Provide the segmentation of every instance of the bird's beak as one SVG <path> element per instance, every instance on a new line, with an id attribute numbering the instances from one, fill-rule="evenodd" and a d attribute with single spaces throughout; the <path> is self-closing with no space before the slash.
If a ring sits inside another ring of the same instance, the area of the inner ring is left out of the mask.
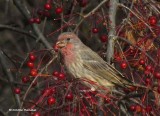
<path id="1" fill-rule="evenodd" d="M 58 41 L 56 44 L 56 45 L 58 48 L 62 48 L 66 46 L 66 43 L 63 41 Z"/>

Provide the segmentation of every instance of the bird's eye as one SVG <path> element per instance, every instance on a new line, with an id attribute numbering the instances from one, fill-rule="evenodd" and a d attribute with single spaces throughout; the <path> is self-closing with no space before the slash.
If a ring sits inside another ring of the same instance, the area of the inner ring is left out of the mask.
<path id="1" fill-rule="evenodd" d="M 70 41 L 70 38 L 67 38 L 67 41 Z"/>

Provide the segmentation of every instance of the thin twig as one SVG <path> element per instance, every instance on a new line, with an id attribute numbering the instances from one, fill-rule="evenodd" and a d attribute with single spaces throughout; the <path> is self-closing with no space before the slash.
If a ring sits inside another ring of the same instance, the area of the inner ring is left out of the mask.
<path id="1" fill-rule="evenodd" d="M 136 13 L 126 6 L 122 4 L 119 3 L 118 5 L 127 9 L 128 10 L 134 15 L 147 26 L 152 33 L 154 34 L 154 32 L 150 26 L 142 19 L 141 18 L 141 17 L 136 14 Z"/>
<path id="2" fill-rule="evenodd" d="M 119 39 L 126 42 L 135 48 L 136 48 L 146 55 L 153 63 L 157 64 L 157 62 L 146 52 L 144 52 L 146 51 L 141 48 L 135 45 L 134 45 L 129 41 L 125 38 L 119 37 L 118 37 Z M 158 66 L 159 66 L 159 65 L 158 64 Z"/>
<path id="3" fill-rule="evenodd" d="M 83 20 L 82 18 L 77 25 L 74 30 L 75 33 L 76 31 L 80 25 L 85 19 L 91 15 L 93 15 L 102 5 L 108 1 L 109 0 L 104 0 L 100 3 L 99 3 L 97 7 L 96 7 L 91 11 L 87 14 L 83 16 Z"/>
<path id="4" fill-rule="evenodd" d="M 5 29 L 16 32 L 26 35 L 34 39 L 36 39 L 38 38 L 34 35 L 28 32 L 18 28 L 7 25 L 0 24 L 0 29 Z"/>
<path id="5" fill-rule="evenodd" d="M 109 19 L 110 23 L 109 24 L 110 30 L 108 36 L 109 41 L 108 39 L 107 50 L 107 54 L 106 59 L 108 63 L 111 63 L 112 57 L 113 59 L 114 49 L 115 41 L 114 41 L 116 38 L 116 31 L 115 30 L 116 24 L 115 19 L 116 21 L 116 16 L 118 0 L 111 0 L 110 2 L 109 15 Z"/>
<path id="6" fill-rule="evenodd" d="M 26 19 L 29 20 L 31 17 L 30 13 L 26 5 L 25 5 L 23 0 L 13 0 L 14 3 L 19 10 Z M 52 47 L 42 33 L 36 24 L 33 24 L 31 25 L 33 29 L 37 36 L 38 36 L 37 41 L 41 41 L 45 46 L 46 48 L 51 49 L 52 49 Z"/>
<path id="7" fill-rule="evenodd" d="M 24 102 L 23 101 L 25 101 L 26 98 L 29 93 L 31 88 L 34 83 L 38 78 L 40 76 L 37 75 L 33 80 L 30 85 L 27 89 L 25 95 L 24 93 L 22 104 L 21 102 L 20 109 L 23 107 Z M 45 67 L 41 69 L 39 73 L 39 74 L 43 74 L 42 73 L 45 69 L 47 67 Z M 17 116 L 20 116 L 20 112 L 18 112 Z M 53 60 L 57 58 L 56 55 L 53 59 Z"/>
<path id="8" fill-rule="evenodd" d="M 7 60 L 2 50 L 0 52 L 0 62 L 4 71 L 5 71 L 5 75 L 6 74 L 8 78 L 7 78 L 9 83 L 11 87 L 12 93 L 15 99 L 15 101 L 19 108 L 20 104 L 20 98 L 17 94 L 16 96 L 13 91 L 14 91 L 14 87 L 12 83 L 14 80 L 13 74 L 12 74 L 10 70 L 7 70 L 11 67 L 8 65 L 6 64 L 8 64 L 6 60 Z"/>

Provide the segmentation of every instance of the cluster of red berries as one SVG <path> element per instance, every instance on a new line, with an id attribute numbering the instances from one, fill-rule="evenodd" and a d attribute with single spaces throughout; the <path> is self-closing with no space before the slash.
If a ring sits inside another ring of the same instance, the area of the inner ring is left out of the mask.
<path id="1" fill-rule="evenodd" d="M 48 97 L 49 96 L 54 95 L 52 94 L 56 93 L 56 89 L 52 87 L 53 88 L 45 88 L 42 92 L 42 94 Z"/>
<path id="2" fill-rule="evenodd" d="M 48 105 L 52 105 L 56 103 L 56 100 L 55 97 L 52 96 L 53 94 L 56 93 L 56 89 L 55 88 L 48 88 L 46 89 L 42 92 L 44 96 L 45 95 L 46 97 L 49 97 L 47 100 L 47 103 Z M 67 99 L 67 100 L 73 100 L 73 94 L 70 92 L 65 97 L 65 99 Z M 49 97 L 50 96 L 50 97 Z"/>
<path id="3" fill-rule="evenodd" d="M 147 86 L 151 86 L 153 80 L 149 77 L 146 75 L 151 75 L 149 74 L 154 75 L 152 76 L 156 78 L 155 79 L 159 80 L 160 78 L 160 71 L 156 70 L 153 69 L 155 68 L 151 65 L 147 65 L 144 59 L 140 59 L 138 62 L 138 67 L 139 65 L 144 67 L 144 74 L 148 77 L 144 79 L 144 81 Z M 127 66 L 127 62 L 124 61 L 120 63 L 120 67 L 121 69 L 125 69 L 129 66 Z M 117 61 L 121 61 L 121 58 L 117 56 L 118 57 L 115 57 Z M 157 87 L 157 92 L 160 93 L 160 86 Z"/>
<path id="4" fill-rule="evenodd" d="M 47 102 L 48 105 L 52 105 L 56 103 L 56 99 L 52 96 L 55 92 L 56 94 L 56 89 L 52 87 L 53 88 L 47 88 L 42 91 L 43 96 L 48 97 Z"/>
<path id="5" fill-rule="evenodd" d="M 53 74 L 53 76 L 59 79 L 60 80 L 64 80 L 66 77 L 64 73 L 56 71 L 54 71 Z M 53 94 L 54 92 L 55 94 L 55 88 L 53 89 L 54 88 L 50 89 L 45 89 L 45 92 L 46 96 L 49 96 Z M 73 96 L 72 92 L 71 92 L 67 93 L 67 95 L 65 97 L 65 99 L 69 100 L 73 100 Z M 56 98 L 50 97 L 48 100 L 48 104 L 54 104 L 55 102 L 54 98 L 55 99 Z M 44 93 L 44 92 L 43 91 L 43 93 Z"/>
<path id="6" fill-rule="evenodd" d="M 27 61 L 27 65 L 29 69 L 30 67 L 30 76 L 34 76 L 33 77 L 37 76 L 38 72 L 36 68 L 35 67 L 35 63 L 34 63 L 36 59 L 36 56 L 33 54 L 29 54 L 29 60 Z"/>
<path id="7" fill-rule="evenodd" d="M 37 23 L 35 24 L 40 24 L 41 23 L 41 19 L 38 17 L 36 18 L 30 18 L 29 21 L 30 24 Z"/>
<path id="8" fill-rule="evenodd" d="M 121 69 L 126 69 L 128 66 L 126 61 L 124 60 L 123 60 L 118 54 L 114 56 L 115 61 L 120 63 L 119 64 L 119 65 Z"/>
<path id="9" fill-rule="evenodd" d="M 46 17 L 50 17 L 51 15 L 49 11 L 52 9 L 52 4 L 51 3 L 47 3 L 44 5 L 44 9 L 43 10 L 39 9 L 37 10 L 37 14 L 40 16 L 36 18 L 30 18 L 29 21 L 30 24 L 37 23 L 35 24 L 40 24 L 41 22 L 41 17 L 44 17 L 42 16 Z M 55 10 L 56 15 L 57 14 L 61 14 L 63 12 L 63 8 L 59 7 L 58 6 Z"/>
<path id="10" fill-rule="evenodd" d="M 30 75 L 33 76 L 37 76 L 38 72 L 37 73 L 37 69 L 34 69 L 34 62 L 36 59 L 35 55 L 31 54 L 29 54 L 29 59 L 27 63 L 27 67 L 31 68 L 30 69 Z M 26 83 L 30 82 L 30 77 L 27 76 L 23 76 L 22 79 L 22 83 Z M 14 88 L 14 93 L 16 94 L 20 94 L 21 93 L 21 89 L 19 87 L 15 87 L 17 88 Z M 36 82 L 34 82 L 33 85 L 34 87 L 36 84 Z"/>
<path id="11" fill-rule="evenodd" d="M 143 108 L 139 105 L 131 105 L 130 107 L 130 111 L 135 112 L 149 113 L 152 111 L 152 107 L 149 105 L 148 105 L 144 108 Z"/>
<path id="12" fill-rule="evenodd" d="M 144 71 L 146 75 L 150 74 L 151 72 L 156 79 L 160 79 L 160 72 L 158 71 L 154 71 L 152 66 L 150 65 L 146 65 L 145 67 L 145 71 Z M 151 80 L 148 78 L 146 78 L 146 83 L 148 83 L 149 84 Z"/>
<path id="13" fill-rule="evenodd" d="M 66 78 L 65 74 L 57 71 L 54 71 L 53 74 L 53 76 L 57 77 L 58 79 L 63 80 Z"/>
<path id="14" fill-rule="evenodd" d="M 100 39 L 102 43 L 105 43 L 107 40 L 107 35 L 103 34 L 104 35 L 101 35 L 99 39 Z M 94 33 L 95 34 L 99 32 L 99 29 L 95 27 L 96 28 L 92 28 L 92 33 Z"/>
<path id="15" fill-rule="evenodd" d="M 160 78 L 160 72 L 158 71 L 154 71 L 154 69 L 152 65 L 146 65 L 145 60 L 144 59 L 140 59 L 139 61 L 139 65 L 144 66 L 144 74 L 146 75 L 153 74 L 154 77 L 159 80 Z M 152 79 L 148 77 L 145 79 L 145 83 L 147 86 L 151 85 Z M 160 93 L 160 87 L 158 87 L 157 90 L 158 93 Z"/>
<path id="16" fill-rule="evenodd" d="M 138 64 L 144 67 L 144 73 L 146 76 L 150 74 L 152 74 L 155 78 L 159 80 L 160 78 L 160 72 L 158 70 L 154 70 L 154 67 L 151 65 L 146 65 L 146 63 L 144 59 L 140 59 L 138 63 L 140 63 Z M 145 77 L 145 81 L 144 79 L 146 85 L 149 86 L 151 85 L 152 81 L 152 79 L 148 77 L 146 79 Z M 157 90 L 158 93 L 160 93 L 160 87 L 158 87 Z"/>

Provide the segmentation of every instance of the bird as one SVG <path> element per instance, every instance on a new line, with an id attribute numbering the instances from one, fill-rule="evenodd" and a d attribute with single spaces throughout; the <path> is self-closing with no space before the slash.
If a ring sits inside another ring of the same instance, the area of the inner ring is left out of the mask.
<path id="1" fill-rule="evenodd" d="M 64 64 L 66 68 L 66 69 L 73 77 L 81 79 L 86 79 L 91 81 L 98 85 L 98 86 L 108 88 L 112 88 L 118 86 L 127 88 L 126 87 L 132 86 L 132 82 L 130 81 L 126 78 L 117 70 L 111 65 L 105 61 L 94 51 L 83 43 L 75 33 L 71 32 L 62 32 L 58 37 L 56 44 L 59 50 L 62 55 Z M 88 82 L 84 82 L 85 85 L 92 89 L 96 89 L 99 87 L 95 87 L 94 84 L 92 84 Z"/>

